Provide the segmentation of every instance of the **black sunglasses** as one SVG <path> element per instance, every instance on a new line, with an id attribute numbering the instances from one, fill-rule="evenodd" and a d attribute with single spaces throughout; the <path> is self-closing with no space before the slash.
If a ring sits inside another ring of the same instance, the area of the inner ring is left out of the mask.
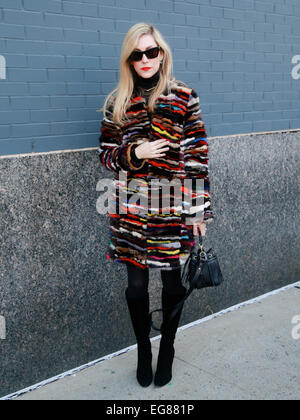
<path id="1" fill-rule="evenodd" d="M 142 60 L 144 54 L 146 55 L 148 59 L 153 59 L 158 57 L 160 49 L 160 47 L 156 47 L 143 51 L 136 51 L 138 50 L 133 51 L 129 58 L 129 61 L 132 62 L 137 62 Z"/>

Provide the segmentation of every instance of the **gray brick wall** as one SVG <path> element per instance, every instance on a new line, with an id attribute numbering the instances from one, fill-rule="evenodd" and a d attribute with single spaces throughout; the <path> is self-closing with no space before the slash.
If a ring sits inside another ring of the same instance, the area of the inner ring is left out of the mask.
<path id="1" fill-rule="evenodd" d="M 204 118 L 209 136 L 300 128 L 300 78 L 292 78 L 293 57 L 300 55 L 300 4 L 297 0 L 80 0 L 0 0 L 0 155 L 89 147 L 97 146 L 101 115 L 96 111 L 103 103 L 106 94 L 113 89 L 118 79 L 118 63 L 122 40 L 128 29 L 139 21 L 149 21 L 159 28 L 171 46 L 174 54 L 174 70 L 175 76 L 193 86 L 200 95 Z M 300 68 L 293 73 L 300 76 Z"/>

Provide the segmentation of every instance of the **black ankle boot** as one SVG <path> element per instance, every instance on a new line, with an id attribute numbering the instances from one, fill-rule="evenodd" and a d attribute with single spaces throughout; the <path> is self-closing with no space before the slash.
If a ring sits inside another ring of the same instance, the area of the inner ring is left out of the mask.
<path id="1" fill-rule="evenodd" d="M 183 308 L 183 304 L 182 306 L 174 318 L 169 321 L 172 309 L 163 309 L 162 337 L 161 339 L 156 371 L 154 381 L 155 385 L 160 387 L 169 383 L 172 378 L 172 367 L 175 353 L 174 344 L 175 338 L 181 315 Z M 166 308 L 174 306 L 184 298 L 186 292 L 183 287 L 184 291 L 180 294 L 174 295 L 166 293 L 164 289 L 162 291 L 162 304 L 163 308 Z"/>
<path id="2" fill-rule="evenodd" d="M 134 299 L 129 298 L 127 290 L 126 291 L 126 299 L 131 319 L 137 342 L 137 351 L 138 355 L 137 368 L 137 380 L 142 387 L 147 387 L 151 384 L 153 379 L 151 342 L 149 336 L 151 329 L 149 315 L 149 294 L 147 293 L 144 298 Z"/>

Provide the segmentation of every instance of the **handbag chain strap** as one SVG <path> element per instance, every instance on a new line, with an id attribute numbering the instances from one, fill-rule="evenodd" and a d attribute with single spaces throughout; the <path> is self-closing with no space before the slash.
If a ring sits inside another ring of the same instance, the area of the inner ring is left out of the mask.
<path id="1" fill-rule="evenodd" d="M 169 310 L 173 308 L 173 310 L 171 314 L 167 324 L 164 326 L 164 330 L 170 322 L 176 315 L 195 288 L 195 285 L 190 284 L 190 286 L 186 293 L 184 297 L 179 303 L 174 306 L 166 308 L 163 308 L 151 311 L 149 315 L 151 326 L 154 330 L 161 332 L 163 332 L 163 329 L 155 326 L 152 320 L 152 314 L 156 312 L 163 312 L 163 310 Z M 201 234 L 199 234 L 199 250 L 197 253 L 200 251 L 200 255 L 203 254 L 207 257 L 203 247 Z M 183 272 L 183 281 L 186 281 L 186 277 L 188 273 L 187 269 L 186 271 Z M 201 271 L 200 269 L 198 275 L 200 275 Z M 196 257 L 196 252 L 195 255 Z"/>

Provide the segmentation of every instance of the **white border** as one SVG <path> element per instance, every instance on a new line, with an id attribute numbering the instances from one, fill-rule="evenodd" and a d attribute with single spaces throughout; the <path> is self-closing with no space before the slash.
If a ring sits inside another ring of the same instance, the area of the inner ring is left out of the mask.
<path id="1" fill-rule="evenodd" d="M 4 397 L 0 398 L 0 400 L 10 400 L 18 397 L 24 394 L 35 390 L 39 388 L 54 382 L 58 380 L 72 375 L 95 365 L 104 361 L 109 360 L 120 355 L 128 352 L 136 348 L 136 345 L 133 345 L 118 351 L 86 364 L 65 372 L 61 374 L 26 388 L 15 392 Z M 297 282 L 272 291 L 249 300 L 245 301 L 216 313 L 193 322 L 179 328 L 178 330 L 181 331 L 192 327 L 208 321 L 239 309 L 250 304 L 261 301 L 269 297 L 280 293 L 294 287 L 300 287 L 300 281 Z M 155 341 L 159 339 L 161 335 L 151 338 L 151 341 Z"/>

